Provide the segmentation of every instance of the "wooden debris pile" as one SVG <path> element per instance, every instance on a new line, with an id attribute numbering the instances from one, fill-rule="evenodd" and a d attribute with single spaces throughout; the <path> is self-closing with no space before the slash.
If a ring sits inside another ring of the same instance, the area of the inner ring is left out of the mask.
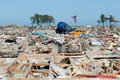
<path id="1" fill-rule="evenodd" d="M 0 64 L 0 70 L 1 78 L 4 79 L 2 78 L 10 79 L 10 80 L 19 78 L 20 79 L 26 78 L 27 79 L 31 78 L 34 79 L 60 79 L 64 78 L 66 79 L 73 78 L 82 80 L 83 78 L 87 79 L 92 78 L 90 79 L 95 78 L 106 77 L 106 79 L 108 78 L 115 79 L 119 79 L 120 70 L 120 66 L 119 61 L 120 57 L 116 58 L 107 56 L 102 57 L 100 56 L 94 56 L 91 60 L 84 56 L 66 56 L 55 54 L 48 55 L 42 54 L 36 54 L 30 55 L 30 54 L 28 55 L 24 55 L 14 59 L 4 59 L 6 58 L 1 59 Z"/>

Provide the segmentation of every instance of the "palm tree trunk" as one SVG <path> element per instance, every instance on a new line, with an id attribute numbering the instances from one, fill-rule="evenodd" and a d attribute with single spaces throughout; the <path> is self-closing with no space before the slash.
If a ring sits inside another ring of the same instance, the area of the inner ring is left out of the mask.
<path id="1" fill-rule="evenodd" d="M 111 26 L 111 22 L 109 22 L 109 26 Z"/>
<path id="2" fill-rule="evenodd" d="M 100 27 L 100 23 L 99 21 L 99 25 Z"/>
<path id="3" fill-rule="evenodd" d="M 114 26 L 116 26 L 116 22 L 114 22 Z"/>
<path id="4" fill-rule="evenodd" d="M 104 22 L 102 22 L 103 26 L 104 28 Z"/>
<path id="5" fill-rule="evenodd" d="M 34 27 L 34 24 L 32 22 L 32 27 Z"/>
<path id="6" fill-rule="evenodd" d="M 108 26 L 107 21 L 106 22 L 106 26 Z"/>

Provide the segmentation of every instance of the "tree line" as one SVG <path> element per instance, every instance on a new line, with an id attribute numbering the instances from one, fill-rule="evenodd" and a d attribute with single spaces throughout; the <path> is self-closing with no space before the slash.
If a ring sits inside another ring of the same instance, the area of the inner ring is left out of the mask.
<path id="1" fill-rule="evenodd" d="M 46 26 L 50 26 L 55 23 L 55 19 L 51 16 L 46 14 L 45 15 L 35 14 L 31 17 L 30 17 L 32 25 L 32 27 L 36 26 L 41 27 L 44 25 Z"/>
<path id="2" fill-rule="evenodd" d="M 108 26 L 116 26 L 116 23 L 120 21 L 118 21 L 116 20 L 113 15 L 109 15 L 107 18 L 104 14 L 101 14 L 100 17 L 100 19 L 96 21 L 99 23 L 99 27 L 102 23 L 103 28 L 106 24 L 106 26 L 110 25 Z M 109 23 L 109 24 L 108 25 L 108 23 Z"/>

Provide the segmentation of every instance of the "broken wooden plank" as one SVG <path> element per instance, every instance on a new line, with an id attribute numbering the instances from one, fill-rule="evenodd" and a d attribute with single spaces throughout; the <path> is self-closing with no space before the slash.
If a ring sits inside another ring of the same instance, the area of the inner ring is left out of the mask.
<path id="1" fill-rule="evenodd" d="M 61 55 L 68 56 L 80 56 L 82 54 L 80 53 L 61 53 Z"/>
<path id="2" fill-rule="evenodd" d="M 49 63 L 44 63 L 36 64 L 36 63 L 32 66 L 49 66 Z M 28 63 L 24 64 L 24 66 L 29 66 L 30 64 L 31 63 Z"/>
<path id="3" fill-rule="evenodd" d="M 20 70 L 22 69 L 18 70 L 14 70 L 13 73 L 24 73 L 24 70 Z"/>
<path id="4" fill-rule="evenodd" d="M 93 77 L 91 78 L 95 77 L 99 77 L 98 78 L 100 77 L 109 78 L 114 78 L 115 79 L 117 77 L 111 74 L 106 75 L 94 74 L 79 74 L 74 77 Z"/>
<path id="5" fill-rule="evenodd" d="M 10 78 L 7 80 L 39 80 L 41 79 L 31 78 Z M 42 79 L 45 80 L 49 80 L 47 79 Z"/>
<path id="6" fill-rule="evenodd" d="M 55 63 L 56 65 L 62 68 L 63 67 L 69 66 L 71 64 L 59 63 Z"/>
<path id="7" fill-rule="evenodd" d="M 31 71 L 35 73 L 35 72 L 40 73 L 48 74 L 49 72 L 49 70 L 38 70 L 32 69 Z"/>
<path id="8" fill-rule="evenodd" d="M 16 69 L 18 70 L 22 68 L 24 65 L 22 62 Z"/>
<path id="9" fill-rule="evenodd" d="M 93 59 L 120 59 L 120 56 L 94 56 Z"/>
<path id="10" fill-rule="evenodd" d="M 23 76 L 23 78 L 27 78 L 28 75 L 31 69 L 34 64 L 35 63 L 31 63 L 28 68 L 28 71 L 27 69 Z"/>
<path id="11" fill-rule="evenodd" d="M 56 55 L 52 55 L 53 57 L 57 57 L 68 58 L 84 58 L 84 56 L 66 56 Z"/>
<path id="12" fill-rule="evenodd" d="M 17 62 L 17 60 L 15 60 L 15 61 L 9 64 L 6 68 L 7 71 L 11 66 Z"/>

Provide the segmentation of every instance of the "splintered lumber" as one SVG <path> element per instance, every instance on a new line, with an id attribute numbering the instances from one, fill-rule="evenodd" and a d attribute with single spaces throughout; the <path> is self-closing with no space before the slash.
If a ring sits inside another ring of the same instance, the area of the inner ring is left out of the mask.
<path id="1" fill-rule="evenodd" d="M 22 62 L 16 69 L 18 70 L 22 68 L 24 65 Z"/>
<path id="2" fill-rule="evenodd" d="M 19 78 L 10 78 L 7 80 L 22 80 Z"/>
<path id="3" fill-rule="evenodd" d="M 6 68 L 7 71 L 11 66 L 17 62 L 17 60 L 15 60 L 15 61 L 9 64 Z"/>
<path id="4" fill-rule="evenodd" d="M 80 56 L 82 54 L 78 53 L 62 53 L 62 55 L 67 56 Z"/>
<path id="5" fill-rule="evenodd" d="M 35 73 L 35 72 L 40 73 L 48 74 L 49 72 L 49 70 L 38 70 L 32 69 L 31 71 Z"/>
<path id="6" fill-rule="evenodd" d="M 36 63 L 32 66 L 49 66 L 49 64 L 48 63 L 44 63 L 36 64 Z M 28 66 L 31 65 L 29 64 L 31 63 L 27 63 L 23 65 Z"/>
<path id="7" fill-rule="evenodd" d="M 120 59 L 120 56 L 94 56 L 93 59 Z"/>
<path id="8" fill-rule="evenodd" d="M 55 63 L 56 65 L 62 68 L 63 67 L 70 66 L 70 64 L 62 63 Z"/>
<path id="9" fill-rule="evenodd" d="M 84 58 L 84 56 L 69 56 L 57 55 L 52 55 L 50 56 L 56 57 L 67 58 Z"/>
<path id="10" fill-rule="evenodd" d="M 1 65 L 0 63 L 0 66 L 3 66 L 4 67 L 9 65 L 7 64 L 2 63 Z"/>
<path id="11" fill-rule="evenodd" d="M 40 79 L 32 78 L 10 78 L 7 80 L 38 80 Z M 45 79 L 44 78 L 44 80 L 45 80 Z M 47 80 L 47 79 L 46 78 L 46 80 Z"/>
<path id="12" fill-rule="evenodd" d="M 32 57 L 38 58 L 42 58 L 40 57 L 46 58 L 50 58 L 50 55 L 48 54 L 25 54 L 20 56 L 16 59 L 19 60 L 26 60 L 26 56 L 28 58 L 34 58 Z"/>
<path id="13" fill-rule="evenodd" d="M 99 77 L 110 78 L 114 78 L 115 79 L 117 77 L 111 74 L 107 75 L 103 75 L 97 74 L 99 75 L 95 74 L 79 74 L 74 77 Z"/>
<path id="14" fill-rule="evenodd" d="M 13 73 L 23 73 L 25 71 L 20 69 L 18 70 L 14 70 Z"/>
<path id="15" fill-rule="evenodd" d="M 80 71 L 80 70 L 75 64 L 72 58 L 69 58 L 71 62 L 71 64 L 74 70 L 72 70 L 76 73 L 74 75 L 82 73 L 82 71 Z"/>
<path id="16" fill-rule="evenodd" d="M 23 76 L 23 78 L 27 78 L 28 75 L 31 69 L 34 64 L 35 63 L 31 63 L 28 68 L 28 71 L 27 69 Z"/>

